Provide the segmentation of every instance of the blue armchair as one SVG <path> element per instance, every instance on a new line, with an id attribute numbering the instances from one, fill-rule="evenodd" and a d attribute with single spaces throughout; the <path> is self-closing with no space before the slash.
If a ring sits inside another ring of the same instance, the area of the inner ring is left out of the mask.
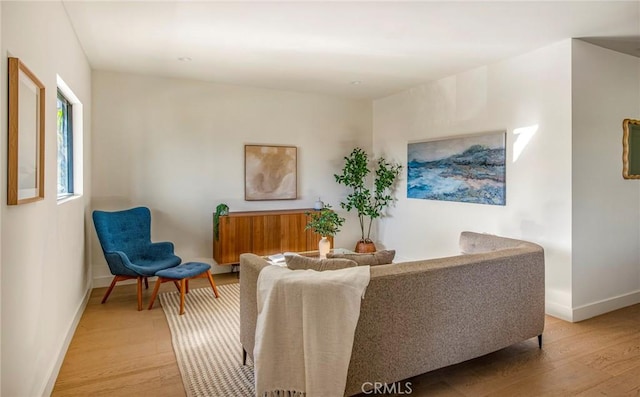
<path id="1" fill-rule="evenodd" d="M 117 282 L 129 279 L 137 279 L 138 297 L 138 310 L 142 310 L 142 279 L 148 287 L 147 277 L 154 276 L 157 271 L 177 266 L 181 263 L 181 258 L 175 255 L 173 243 L 169 242 L 152 243 L 150 237 L 151 214 L 147 207 L 138 207 L 127 210 L 111 212 L 97 210 L 93 212 L 93 219 L 97 234 L 107 263 L 114 278 L 101 303 L 105 303 Z"/>

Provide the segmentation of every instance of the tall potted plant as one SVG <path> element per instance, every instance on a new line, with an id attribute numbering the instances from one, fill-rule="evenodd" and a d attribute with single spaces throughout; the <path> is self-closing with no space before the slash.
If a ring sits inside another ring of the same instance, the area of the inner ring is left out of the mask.
<path id="1" fill-rule="evenodd" d="M 310 219 L 306 226 L 305 230 L 312 229 L 322 237 L 319 243 L 319 248 L 320 258 L 325 258 L 330 249 L 330 242 L 327 237 L 336 235 L 339 231 L 345 220 L 345 218 L 341 217 L 335 212 L 332 210 L 330 205 L 324 204 L 323 208 L 317 211 L 307 213 Z"/>
<path id="2" fill-rule="evenodd" d="M 345 157 L 345 163 L 341 174 L 334 174 L 336 181 L 352 190 L 340 206 L 348 211 L 355 209 L 358 215 L 361 231 L 361 237 L 356 246 L 356 252 L 375 252 L 376 248 L 373 242 L 370 238 L 371 228 L 373 220 L 382 216 L 385 209 L 393 200 L 392 196 L 394 184 L 402 169 L 402 165 L 387 161 L 383 156 L 377 160 L 373 185 L 373 190 L 367 186 L 367 177 L 370 172 L 368 155 L 363 149 L 356 147 L 349 156 Z"/>

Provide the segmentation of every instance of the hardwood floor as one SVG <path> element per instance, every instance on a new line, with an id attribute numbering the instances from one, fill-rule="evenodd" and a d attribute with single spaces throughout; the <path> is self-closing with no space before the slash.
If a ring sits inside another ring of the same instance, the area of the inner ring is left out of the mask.
<path id="1" fill-rule="evenodd" d="M 149 290 L 143 290 L 143 311 L 137 311 L 137 299 L 136 284 L 116 286 L 105 305 L 100 302 L 107 288 L 94 289 L 67 352 L 53 391 L 52 396 L 135 396 L 165 397 L 185 396 L 184 390 L 172 346 L 170 333 L 166 319 L 160 304 L 157 300 L 152 310 L 147 310 L 154 283 L 150 281 Z M 236 274 L 225 273 L 213 276 L 217 286 L 238 282 Z M 190 288 L 210 288 L 207 279 L 195 279 L 190 281 Z M 175 290 L 173 283 L 164 283 L 160 288 L 160 293 Z M 190 310 L 187 303 L 186 310 Z"/>
<path id="2" fill-rule="evenodd" d="M 547 316 L 542 350 L 538 349 L 535 338 L 477 359 L 438 370 L 401 382 L 397 390 L 407 394 L 409 390 L 405 382 L 411 382 L 412 396 L 640 396 L 640 304 L 574 324 Z M 185 396 L 171 341 L 170 333 L 163 311 L 158 303 L 151 312 L 146 309 L 153 285 L 144 292 L 145 311 L 137 312 L 135 285 L 117 286 L 106 304 L 99 304 L 105 288 L 94 290 L 66 355 L 52 395 L 57 396 Z M 214 275 L 217 285 L 238 282 L 234 274 Z M 200 279 L 191 281 L 191 288 L 208 287 L 207 280 Z M 176 289 L 171 283 L 161 285 L 161 292 Z"/>
<path id="3" fill-rule="evenodd" d="M 543 349 L 537 349 L 535 339 L 520 343 L 483 357 L 413 378 L 414 395 L 449 396 L 640 396 L 640 305 L 636 305 L 578 323 L 570 323 L 548 316 L 546 318 Z"/>

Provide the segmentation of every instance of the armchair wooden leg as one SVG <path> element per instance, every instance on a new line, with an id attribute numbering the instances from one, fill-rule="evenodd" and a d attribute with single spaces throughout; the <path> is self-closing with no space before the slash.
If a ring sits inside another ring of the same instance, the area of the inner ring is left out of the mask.
<path id="1" fill-rule="evenodd" d="M 114 276 L 114 277 L 102 300 L 101 303 L 104 304 L 107 300 L 110 294 L 114 288 L 117 282 L 122 280 L 120 276 Z"/>
<path id="2" fill-rule="evenodd" d="M 141 311 L 142 309 L 142 276 L 138 276 L 140 277 L 137 277 L 137 291 L 138 307 L 138 311 Z"/>
<path id="3" fill-rule="evenodd" d="M 133 279 L 137 279 L 138 295 L 138 310 L 142 310 L 142 276 L 138 277 L 134 276 L 122 275 L 115 275 L 101 302 L 103 305 L 107 300 L 115 286 L 117 282 L 125 280 Z"/>
<path id="4" fill-rule="evenodd" d="M 185 282 L 185 293 L 188 294 L 189 292 L 189 279 L 186 279 Z"/>
<path id="5" fill-rule="evenodd" d="M 148 310 L 152 309 L 156 298 L 160 287 L 163 282 L 165 281 L 162 277 L 158 277 L 151 297 L 149 307 L 148 305 Z"/>
<path id="6" fill-rule="evenodd" d="M 148 287 L 148 278 L 146 277 L 144 277 L 145 289 L 148 289 L 149 285 Z"/>

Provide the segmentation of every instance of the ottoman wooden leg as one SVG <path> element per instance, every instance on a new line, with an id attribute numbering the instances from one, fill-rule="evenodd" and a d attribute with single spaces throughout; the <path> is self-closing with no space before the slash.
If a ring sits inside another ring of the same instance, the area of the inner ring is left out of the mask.
<path id="1" fill-rule="evenodd" d="M 181 279 L 180 282 L 180 309 L 179 313 L 180 315 L 184 314 L 185 291 L 186 287 L 186 279 Z"/>
<path id="2" fill-rule="evenodd" d="M 156 274 L 160 283 L 171 281 L 178 289 L 180 293 L 180 302 L 179 315 L 184 314 L 185 296 L 189 291 L 189 280 L 193 278 L 204 277 L 204 278 L 208 277 L 213 288 L 216 298 L 218 297 L 218 293 L 209 271 L 211 266 L 205 263 L 193 262 L 189 262 L 182 265 L 175 267 L 158 271 Z M 153 295 L 155 300 L 156 291 L 154 291 Z M 157 284 L 155 289 L 157 290 L 159 284 Z"/>
<path id="3" fill-rule="evenodd" d="M 213 290 L 215 297 L 216 298 L 220 297 L 219 296 L 214 280 L 210 272 L 208 271 L 207 270 L 206 275 L 207 277 Z"/>

